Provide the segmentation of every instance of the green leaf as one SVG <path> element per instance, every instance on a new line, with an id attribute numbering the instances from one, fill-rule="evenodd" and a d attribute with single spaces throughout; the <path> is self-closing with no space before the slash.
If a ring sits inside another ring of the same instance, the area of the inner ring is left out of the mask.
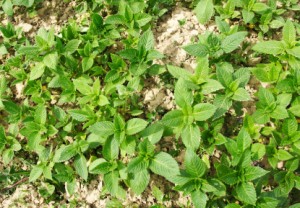
<path id="1" fill-rule="evenodd" d="M 139 151 L 139 153 L 141 153 L 143 155 L 153 156 L 154 154 L 155 146 L 151 143 L 150 142 L 148 139 L 144 139 L 139 145 L 138 147 Z"/>
<path id="2" fill-rule="evenodd" d="M 273 112 L 269 115 L 273 118 L 278 119 L 284 119 L 289 117 L 288 113 L 285 107 L 281 106 L 282 105 L 277 105 Z"/>
<path id="3" fill-rule="evenodd" d="M 145 129 L 141 132 L 141 136 L 145 138 L 149 138 L 147 139 L 153 144 L 157 143 L 162 137 L 164 130 L 164 126 L 160 123 L 157 122 L 157 123 L 152 124 Z"/>
<path id="4" fill-rule="evenodd" d="M 178 67 L 170 65 L 167 65 L 168 70 L 171 74 L 173 76 L 178 79 L 181 78 L 185 80 L 191 80 L 192 74 L 188 71 L 185 69 Z"/>
<path id="5" fill-rule="evenodd" d="M 58 150 L 56 150 L 53 161 L 57 163 L 66 161 L 70 159 L 76 155 L 77 154 L 77 150 L 75 146 L 71 144 L 71 145 L 64 146 L 66 145 L 61 146 Z"/>
<path id="6" fill-rule="evenodd" d="M 140 132 L 141 131 L 145 129 L 148 124 L 148 122 L 142 119 L 136 118 L 134 118 L 127 121 L 126 128 L 126 134 L 129 135 L 133 135 Z"/>
<path id="7" fill-rule="evenodd" d="M 126 20 L 124 16 L 118 14 L 116 15 L 112 15 L 108 16 L 105 20 L 105 24 L 126 24 Z"/>
<path id="8" fill-rule="evenodd" d="M 214 12 L 214 8 L 213 1 L 211 0 L 200 0 L 195 9 L 194 10 L 195 13 L 199 22 L 202 24 L 206 24 L 210 19 L 213 16 Z"/>
<path id="9" fill-rule="evenodd" d="M 224 95 L 217 94 L 217 95 L 214 100 L 214 106 L 218 107 L 217 108 L 217 109 L 214 115 L 213 119 L 219 118 L 221 116 L 228 111 L 232 104 L 232 103 L 231 99 L 228 98 Z"/>
<path id="10" fill-rule="evenodd" d="M 138 172 L 144 170 L 146 170 L 148 168 L 149 164 L 149 162 L 145 160 L 145 158 L 141 156 L 139 156 L 133 159 L 129 162 L 127 168 L 128 166 L 128 172 Z"/>
<path id="11" fill-rule="evenodd" d="M 236 32 L 231 35 L 227 36 L 221 43 L 221 48 L 227 53 L 229 53 L 233 51 L 238 48 L 238 47 L 242 42 L 246 36 L 247 34 L 247 32 Z"/>
<path id="12" fill-rule="evenodd" d="M 5 146 L 6 142 L 6 138 L 5 131 L 3 126 L 0 126 L 0 154 L 2 150 Z"/>
<path id="13" fill-rule="evenodd" d="M 87 121 L 89 117 L 89 114 L 86 112 L 82 110 L 78 109 L 70 109 L 69 111 L 68 109 L 68 113 L 72 116 L 71 117 L 74 119 L 81 122 Z"/>
<path id="14" fill-rule="evenodd" d="M 43 172 L 43 168 L 41 166 L 37 165 L 33 167 L 30 173 L 29 180 L 29 182 L 32 182 L 36 180 L 41 176 Z"/>
<path id="15" fill-rule="evenodd" d="M 184 162 L 185 168 L 188 174 L 190 174 L 192 177 L 199 178 L 203 176 L 207 168 L 206 165 L 198 156 L 193 150 L 188 149 L 185 154 L 185 157 Z"/>
<path id="16" fill-rule="evenodd" d="M 248 91 L 243 88 L 238 88 L 234 93 L 234 95 L 232 97 L 233 100 L 240 101 L 247 101 L 251 100 L 250 93 L 249 95 Z"/>
<path id="17" fill-rule="evenodd" d="M 245 169 L 245 171 L 244 176 L 247 181 L 251 181 L 261 177 L 267 174 L 269 171 L 264 170 L 263 168 L 252 166 L 247 166 Z"/>
<path id="18" fill-rule="evenodd" d="M 179 174 L 179 168 L 177 163 L 175 159 L 170 155 L 164 152 L 161 152 L 154 156 L 155 157 L 151 160 L 149 168 L 152 169 L 150 170 L 156 174 L 163 176 L 167 178 Z"/>
<path id="19" fill-rule="evenodd" d="M 56 53 L 51 53 L 46 55 L 43 59 L 43 63 L 49 68 L 52 69 L 56 69 L 59 59 L 59 57 L 57 53 L 55 52 Z"/>
<path id="20" fill-rule="evenodd" d="M 291 48 L 293 49 L 289 49 L 285 50 L 289 53 L 287 54 L 290 54 L 298 58 L 300 58 L 300 46 L 296 46 L 296 47 Z"/>
<path id="21" fill-rule="evenodd" d="M 154 185 L 153 187 L 152 185 L 152 193 L 156 200 L 160 203 L 161 203 L 163 202 L 164 194 L 158 187 Z"/>
<path id="22" fill-rule="evenodd" d="M 86 182 L 88 177 L 87 162 L 85 156 L 82 154 L 77 154 L 77 155 L 74 160 L 74 166 L 76 171 L 78 175 L 84 179 Z"/>
<path id="23" fill-rule="evenodd" d="M 5 92 L 7 89 L 6 78 L 4 76 L 0 76 L 0 101 L 2 97 L 2 96 Z M 0 107 L 1 109 L 1 105 Z"/>
<path id="24" fill-rule="evenodd" d="M 242 12 L 242 16 L 245 23 L 247 23 L 251 22 L 255 15 L 254 12 L 246 10 L 247 9 L 243 9 Z"/>
<path id="25" fill-rule="evenodd" d="M 283 28 L 282 32 L 283 40 L 289 45 L 293 45 L 296 40 L 296 31 L 294 25 L 291 21 L 292 20 L 287 20 Z M 298 56 L 300 56 L 299 54 Z"/>
<path id="26" fill-rule="evenodd" d="M 35 122 L 39 123 L 40 124 L 44 124 L 46 123 L 47 115 L 47 111 L 45 106 L 44 105 L 40 105 L 36 108 L 35 113 L 35 117 L 34 115 Z"/>
<path id="27" fill-rule="evenodd" d="M 78 48 L 81 42 L 81 40 L 75 39 L 71 40 L 66 44 L 66 45 L 64 49 L 64 52 L 70 54 L 74 53 Z"/>
<path id="28" fill-rule="evenodd" d="M 300 117 L 300 104 L 296 104 L 298 105 L 293 105 L 293 106 L 289 108 L 289 111 L 295 115 L 295 116 Z"/>
<path id="29" fill-rule="evenodd" d="M 255 51 L 262 53 L 274 55 L 278 55 L 284 52 L 284 46 L 282 42 L 273 40 L 269 40 L 271 41 L 260 42 L 255 45 L 252 49 Z"/>
<path id="30" fill-rule="evenodd" d="M 216 73 L 218 81 L 224 86 L 227 87 L 229 87 L 233 80 L 232 74 L 232 70 L 230 66 L 226 64 L 221 64 L 223 65 L 217 65 Z"/>
<path id="31" fill-rule="evenodd" d="M 22 46 L 18 49 L 18 53 L 21 54 L 30 55 L 34 55 L 39 53 L 39 47 L 35 46 Z"/>
<path id="32" fill-rule="evenodd" d="M 238 185 L 237 184 L 235 191 L 237 195 L 237 198 L 241 201 L 247 204 L 253 205 L 255 206 L 257 199 L 257 197 L 255 189 L 252 183 L 242 183 Z"/>
<path id="33" fill-rule="evenodd" d="M 269 7 L 269 6 L 264 3 L 255 3 L 252 8 L 253 11 L 256 12 L 262 12 L 270 8 Z"/>
<path id="34" fill-rule="evenodd" d="M 119 189 L 122 187 L 119 187 L 119 175 L 117 171 L 113 171 L 111 172 L 110 172 L 104 175 L 104 178 L 103 178 L 105 186 L 110 193 L 114 196 L 116 196 L 119 191 Z"/>
<path id="35" fill-rule="evenodd" d="M 268 106 L 269 106 L 276 101 L 275 100 L 275 99 L 273 95 L 268 89 L 261 87 L 260 86 L 258 94 L 259 102 L 263 103 L 263 105 L 267 107 Z"/>
<path id="36" fill-rule="evenodd" d="M 150 179 L 150 174 L 149 174 L 147 169 L 142 170 L 137 172 L 134 172 L 133 177 L 131 177 L 129 181 L 130 187 L 136 195 L 139 195 L 145 190 L 149 183 Z"/>
<path id="37" fill-rule="evenodd" d="M 263 124 L 267 123 L 270 119 L 270 116 L 264 112 L 264 110 L 259 109 L 255 111 L 253 115 L 253 117 L 256 123 L 257 122 L 259 124 Z"/>
<path id="38" fill-rule="evenodd" d="M 191 193 L 191 195 L 192 201 L 194 205 L 195 208 L 206 208 L 206 204 L 208 200 L 208 199 L 207 195 L 203 192 L 199 190 L 196 190 Z"/>
<path id="39" fill-rule="evenodd" d="M 221 85 L 221 83 L 216 80 L 212 79 L 208 79 L 202 86 L 202 93 L 205 94 L 209 94 L 216 91 L 223 89 L 225 88 Z"/>
<path id="40" fill-rule="evenodd" d="M 13 14 L 13 5 L 11 0 L 4 0 L 2 3 L 2 8 L 5 13 L 9 16 L 12 16 Z"/>
<path id="41" fill-rule="evenodd" d="M 154 36 L 151 30 L 149 29 L 141 35 L 139 40 L 138 45 L 139 50 L 140 50 L 144 47 L 146 51 L 148 51 L 154 48 Z"/>
<path id="42" fill-rule="evenodd" d="M 117 158 L 119 154 L 119 144 L 117 140 L 116 139 L 111 137 L 112 138 L 108 138 L 105 143 L 102 150 L 103 157 L 108 161 L 112 160 Z"/>
<path id="43" fill-rule="evenodd" d="M 183 79 L 179 79 L 176 84 L 175 87 L 175 92 L 174 92 L 176 104 L 180 107 L 183 108 L 185 108 L 189 106 L 193 103 L 193 96 L 192 91 L 188 89 L 184 80 Z"/>
<path id="44" fill-rule="evenodd" d="M 227 204 L 225 208 L 241 208 L 241 206 L 237 204 L 233 203 L 229 203 L 231 204 Z"/>
<path id="45" fill-rule="evenodd" d="M 285 119 L 283 123 L 282 130 L 283 133 L 289 136 L 293 135 L 296 131 L 297 133 L 298 128 L 298 124 L 296 119 L 295 118 L 291 118 L 289 119 Z"/>
<path id="46" fill-rule="evenodd" d="M 245 151 L 249 146 L 250 148 L 250 146 L 252 142 L 252 140 L 249 134 L 245 129 L 243 126 L 239 133 L 237 137 L 237 146 L 238 150 L 243 151 Z"/>
<path id="47" fill-rule="evenodd" d="M 111 163 L 107 162 L 105 159 L 101 158 L 99 159 L 97 159 L 90 164 L 89 167 L 89 173 L 94 174 L 105 174 L 109 172 L 112 166 Z"/>
<path id="48" fill-rule="evenodd" d="M 31 69 L 30 74 L 30 79 L 28 80 L 35 80 L 39 78 L 43 75 L 45 69 L 45 65 L 44 64 L 40 62 L 41 63 L 38 63 Z"/>
<path id="49" fill-rule="evenodd" d="M 94 63 L 94 59 L 91 57 L 84 57 L 82 61 L 82 68 L 83 72 L 85 72 L 90 69 L 93 65 Z"/>
<path id="50" fill-rule="evenodd" d="M 218 28 L 218 29 L 221 33 L 225 33 L 225 34 L 229 32 L 230 31 L 230 27 L 228 23 L 225 21 L 223 21 L 221 17 L 217 16 L 215 18 L 216 24 Z"/>
<path id="51" fill-rule="evenodd" d="M 206 45 L 198 43 L 199 44 L 192 44 L 184 46 L 183 49 L 189 54 L 193 56 L 202 57 L 207 56 L 205 55 L 209 54 L 209 49 Z"/>
<path id="52" fill-rule="evenodd" d="M 225 183 L 231 185 L 233 185 L 237 183 L 238 181 L 238 174 L 236 170 L 235 172 L 235 170 L 228 167 L 224 165 L 219 165 L 217 168 L 217 174 L 220 180 L 221 180 Z"/>
<path id="53" fill-rule="evenodd" d="M 293 157 L 288 151 L 281 149 L 277 151 L 277 156 L 278 160 L 284 161 L 292 159 Z"/>
<path id="54" fill-rule="evenodd" d="M 205 121 L 211 117 L 212 117 L 216 110 L 216 107 L 214 105 L 207 103 L 201 103 L 196 105 L 195 105 L 193 109 L 193 115 L 195 120 L 198 121 Z"/>
<path id="55" fill-rule="evenodd" d="M 290 103 L 292 99 L 292 94 L 284 93 L 281 94 L 277 96 L 277 101 L 278 105 L 279 105 L 286 108 L 288 106 L 289 106 Z"/>
<path id="56" fill-rule="evenodd" d="M 89 131 L 99 136 L 107 137 L 113 134 L 114 134 L 114 124 L 112 122 L 106 121 L 101 121 L 103 122 L 98 122 L 94 124 L 90 127 L 89 126 Z"/>
<path id="57" fill-rule="evenodd" d="M 170 111 L 166 114 L 164 116 L 162 120 L 162 123 L 167 126 L 170 127 L 177 127 L 183 124 L 184 120 L 184 115 L 182 111 L 180 110 L 174 110 Z"/>
<path id="58" fill-rule="evenodd" d="M 259 81 L 264 82 L 275 82 L 278 80 L 281 70 L 282 72 L 282 68 L 281 64 L 273 63 L 269 64 L 265 64 L 259 65 L 251 70 L 254 75 Z"/>
<path id="59" fill-rule="evenodd" d="M 92 94 L 92 89 L 89 85 L 88 82 L 89 84 L 89 79 L 82 77 L 80 77 L 76 79 L 73 79 L 73 83 L 75 87 L 78 91 L 84 95 L 88 95 Z"/>
<path id="60" fill-rule="evenodd" d="M 198 126 L 194 124 L 190 124 L 192 125 L 188 125 L 182 130 L 181 135 L 182 141 L 187 148 L 192 148 L 190 149 L 197 150 L 199 148 L 201 137 L 200 130 Z"/>

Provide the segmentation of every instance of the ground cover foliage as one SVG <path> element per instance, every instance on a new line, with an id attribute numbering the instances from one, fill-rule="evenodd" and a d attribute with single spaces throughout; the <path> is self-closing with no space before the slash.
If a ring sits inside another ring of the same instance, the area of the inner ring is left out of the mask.
<path id="1" fill-rule="evenodd" d="M 78 2 L 77 10 L 87 12 L 91 15 L 80 25 L 71 19 L 57 35 L 54 30 L 39 29 L 34 39 L 30 39 L 10 22 L 0 27 L 1 34 L 0 53 L 2 60 L 0 71 L 0 153 L 3 170 L 0 174 L 0 190 L 4 195 L 13 192 L 9 187 L 21 180 L 39 186 L 39 194 L 48 201 L 59 201 L 62 193 L 74 194 L 77 180 L 88 182 L 97 175 L 101 175 L 104 183 L 103 193 L 113 201 L 106 206 L 122 208 L 122 203 L 129 191 L 140 196 L 150 184 L 152 175 L 159 175 L 172 184 L 174 190 L 189 196 L 191 207 L 224 207 L 228 208 L 249 207 L 299 207 L 300 189 L 299 163 L 300 155 L 300 132 L 299 128 L 300 110 L 300 26 L 298 22 L 300 7 L 298 1 L 208 0 L 181 2 L 187 7 L 193 10 L 201 24 L 216 23 L 216 31 L 202 33 L 188 45 L 183 45 L 184 50 L 197 59 L 197 65 L 192 72 L 179 66 L 159 64 L 165 55 L 155 50 L 155 39 L 152 30 L 163 15 L 176 6 L 176 2 L 169 0 L 162 1 L 154 0 L 92 0 Z M 142 93 L 145 89 L 145 83 L 155 78 L 174 93 L 175 108 L 171 110 L 155 109 L 150 111 L 143 103 Z M 12 16 L 17 5 L 30 12 L 42 1 L 25 1 L 3 0 L 1 16 Z M 155 186 L 151 191 L 157 203 L 151 207 L 164 207 L 165 194 Z M 159 147 L 166 137 L 171 137 L 173 146 L 164 151 Z M 17 159 L 27 166 L 25 170 L 13 163 Z M 250 102 L 256 109 L 251 111 L 244 105 Z M 257 34 L 254 42 L 249 41 L 253 33 Z M 184 153 L 183 161 L 178 159 L 179 153 Z M 251 85 L 250 80 L 256 80 L 255 87 Z M 259 60 L 251 64 L 248 60 Z M 183 19 L 177 24 L 185 24 Z M 17 90 L 21 84 L 22 92 Z M 255 91 L 249 91 L 251 86 Z"/>

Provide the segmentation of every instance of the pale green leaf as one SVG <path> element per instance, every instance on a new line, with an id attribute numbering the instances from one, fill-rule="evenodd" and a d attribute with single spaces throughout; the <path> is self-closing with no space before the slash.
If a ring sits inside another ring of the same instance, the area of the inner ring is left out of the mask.
<path id="1" fill-rule="evenodd" d="M 86 181 L 88 177 L 87 162 L 87 161 L 84 155 L 80 154 L 79 154 L 75 157 L 74 162 L 74 166 L 76 171 L 78 175 L 84 179 Z"/>
<path id="2" fill-rule="evenodd" d="M 202 93 L 205 94 L 209 94 L 216 91 L 223 89 L 225 88 L 221 85 L 221 83 L 216 80 L 212 79 L 208 79 L 202 86 Z"/>
<path id="3" fill-rule="evenodd" d="M 188 149 L 185 154 L 185 157 L 184 162 L 185 168 L 188 174 L 189 174 L 193 177 L 197 177 L 198 178 L 203 176 L 207 168 L 206 165 L 199 157 L 195 152 L 189 149 Z"/>
<path id="4" fill-rule="evenodd" d="M 138 171 L 133 173 L 133 175 L 130 179 L 129 181 L 130 187 L 136 195 L 139 195 L 145 190 L 149 183 L 150 179 L 150 174 L 149 174 L 147 169 L 142 169 L 144 170 Z"/>
<path id="5" fill-rule="evenodd" d="M 238 88 L 234 93 L 232 97 L 233 100 L 240 101 L 247 101 L 251 100 L 250 93 L 249 95 L 248 91 L 243 88 Z"/>
<path id="6" fill-rule="evenodd" d="M 199 148 L 201 137 L 200 130 L 198 126 L 194 124 L 190 124 L 192 125 L 188 125 L 182 130 L 181 135 L 182 141 L 187 148 L 192 148 L 190 149 L 197 150 Z"/>
<path id="7" fill-rule="evenodd" d="M 58 65 L 59 57 L 56 51 L 55 53 L 51 53 L 46 55 L 43 59 L 43 63 L 48 67 L 51 69 L 56 69 L 57 65 Z"/>
<path id="8" fill-rule="evenodd" d="M 198 43 L 199 44 L 192 44 L 184 46 L 183 49 L 189 54 L 193 56 L 202 57 L 207 56 L 205 55 L 209 54 L 209 49 L 206 45 Z"/>
<path id="9" fill-rule="evenodd" d="M 182 111 L 180 110 L 174 110 L 170 111 L 166 114 L 164 116 L 162 120 L 162 123 L 167 126 L 170 127 L 177 127 L 183 124 L 184 120 L 184 115 Z"/>
<path id="10" fill-rule="evenodd" d="M 189 80 L 190 82 L 192 75 L 189 71 L 188 71 L 185 69 L 178 67 L 170 65 L 167 65 L 168 70 L 171 74 L 173 76 L 178 79 L 181 78 L 185 80 Z"/>
<path id="11" fill-rule="evenodd" d="M 247 181 L 251 181 L 261 177 L 267 174 L 270 171 L 267 171 L 260 167 L 251 166 L 247 166 L 245 169 L 245 172 L 244 176 Z"/>
<path id="12" fill-rule="evenodd" d="M 255 189 L 252 183 L 242 183 L 238 185 L 237 185 L 235 190 L 237 195 L 238 199 L 247 204 L 253 205 L 255 206 L 257 199 L 257 197 Z"/>
<path id="13" fill-rule="evenodd" d="M 292 20 L 287 20 L 283 28 L 282 32 L 283 40 L 289 45 L 293 45 L 296 40 L 296 32 L 293 22 L 290 21 Z M 298 56 L 300 56 L 299 54 Z"/>
<path id="14" fill-rule="evenodd" d="M 36 180 L 41 176 L 43 172 L 43 168 L 41 166 L 37 165 L 38 166 L 34 166 L 31 171 L 29 177 L 29 182 L 32 182 Z"/>
<path id="15" fill-rule="evenodd" d="M 282 42 L 273 40 L 269 40 L 271 41 L 260 42 L 255 45 L 252 49 L 255 51 L 262 53 L 276 55 L 280 54 L 284 52 L 284 46 Z"/>
<path id="16" fill-rule="evenodd" d="M 71 54 L 75 52 L 78 48 L 81 42 L 81 40 L 75 39 L 71 40 L 66 44 L 66 45 L 64 49 L 64 52 L 67 53 Z"/>
<path id="17" fill-rule="evenodd" d="M 45 106 L 44 105 L 40 105 L 36 108 L 34 117 L 35 121 L 36 122 L 40 124 L 44 124 L 46 123 L 47 115 L 47 111 Z"/>
<path id="18" fill-rule="evenodd" d="M 300 117 L 300 104 L 296 104 L 298 105 L 293 105 L 293 106 L 289 108 L 289 111 L 295 115 L 295 116 Z"/>
<path id="19" fill-rule="evenodd" d="M 40 63 L 42 62 L 38 63 L 31 69 L 30 74 L 30 80 L 35 80 L 39 78 L 43 75 L 45 68 L 45 67 L 44 63 Z"/>
<path id="20" fill-rule="evenodd" d="M 77 154 L 77 150 L 75 146 L 74 148 L 74 145 L 69 145 L 65 146 L 66 145 L 62 146 L 57 150 L 56 150 L 53 161 L 57 163 L 66 161 L 70 159 L 76 155 Z"/>
<path id="21" fill-rule="evenodd" d="M 179 174 L 179 168 L 177 163 L 175 159 L 170 155 L 164 152 L 160 152 L 151 160 L 149 168 L 152 169 L 150 170 L 156 174 L 163 176 L 167 178 Z"/>
<path id="22" fill-rule="evenodd" d="M 270 117 L 277 119 L 283 119 L 288 118 L 289 114 L 288 116 L 288 112 L 286 108 L 280 105 L 278 105 L 270 115 Z"/>
<path id="23" fill-rule="evenodd" d="M 140 132 L 141 131 L 145 129 L 148 124 L 148 122 L 142 119 L 136 118 L 134 118 L 127 121 L 126 128 L 126 134 L 129 135 L 133 135 Z"/>
<path id="24" fill-rule="evenodd" d="M 92 67 L 94 63 L 94 59 L 91 57 L 84 57 L 82 61 L 82 69 L 84 72 L 88 70 Z"/>
<path id="25" fill-rule="evenodd" d="M 112 122 L 106 121 L 101 121 L 103 122 L 98 122 L 94 124 L 90 127 L 89 126 L 89 131 L 95 134 L 100 136 L 107 137 L 113 134 L 114 134 L 114 124 Z"/>
<path id="26" fill-rule="evenodd" d="M 193 115 L 195 120 L 198 121 L 204 121 L 212 117 L 216 110 L 216 107 L 214 105 L 207 103 L 202 103 L 195 105 L 193 109 Z"/>
<path id="27" fill-rule="evenodd" d="M 221 44 L 221 48 L 227 53 L 229 53 L 233 51 L 238 48 L 238 47 L 242 42 L 246 36 L 247 34 L 247 32 L 236 32 L 231 35 L 227 36 L 222 42 Z"/>
<path id="28" fill-rule="evenodd" d="M 195 13 L 199 22 L 202 24 L 206 24 L 210 19 L 213 16 L 214 12 L 214 8 L 213 1 L 211 0 L 200 0 L 195 9 L 194 10 Z"/>
<path id="29" fill-rule="evenodd" d="M 195 208 L 206 208 L 206 204 L 208 200 L 208 199 L 207 195 L 203 192 L 199 190 L 196 190 L 191 193 L 191 195 L 192 201 L 194 205 Z"/>
<path id="30" fill-rule="evenodd" d="M 154 48 L 154 36 L 151 30 L 149 29 L 141 35 L 139 40 L 138 45 L 139 50 L 141 50 L 142 47 L 144 47 L 146 51 L 148 51 Z"/>

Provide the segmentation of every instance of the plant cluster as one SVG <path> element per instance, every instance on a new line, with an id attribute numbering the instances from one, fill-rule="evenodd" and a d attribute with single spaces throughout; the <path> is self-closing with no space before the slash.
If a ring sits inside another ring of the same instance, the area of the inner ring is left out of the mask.
<path id="1" fill-rule="evenodd" d="M 104 193 L 121 200 L 126 198 L 127 191 L 131 190 L 137 195 L 142 194 L 149 185 L 152 175 L 156 174 L 173 184 L 173 189 L 190 196 L 193 207 L 224 207 L 228 208 L 249 207 L 299 207 L 300 185 L 300 132 L 299 128 L 300 110 L 300 53 L 299 24 L 294 17 L 299 17 L 299 1 L 282 1 L 270 0 L 266 3 L 255 0 L 201 0 L 190 3 L 201 24 L 215 21 L 218 31 L 200 34 L 197 40 L 182 48 L 192 56 L 197 56 L 197 65 L 193 72 L 177 66 L 157 64 L 156 60 L 165 58 L 163 54 L 155 50 L 155 39 L 151 29 L 159 18 L 174 5 L 174 1 L 142 0 L 95 0 L 79 2 L 78 10 L 89 12 L 89 16 L 81 25 L 72 20 L 57 34 L 52 30 L 39 29 L 33 41 L 27 39 L 20 29 L 14 27 L 12 23 L 0 27 L 3 39 L 0 45 L 0 54 L 5 62 L 0 67 L 0 157 L 5 169 L 0 174 L 0 187 L 6 187 L 24 177 L 29 177 L 29 182 L 41 184 L 38 192 L 48 200 L 58 200 L 60 191 L 72 195 L 76 189 L 76 180 L 88 181 L 101 174 L 104 184 Z M 145 82 L 157 76 L 163 85 L 170 88 L 174 93 L 176 108 L 169 111 L 155 109 L 151 111 L 144 106 L 142 94 L 145 88 Z M 6 0 L 1 4 L 6 15 L 13 15 L 12 5 L 32 6 L 35 1 L 16 1 Z M 151 189 L 158 203 L 155 207 L 163 207 L 164 195 L 156 186 Z M 174 146 L 163 152 L 160 147 L 166 137 L 172 137 Z M 252 46 L 247 40 L 254 31 L 257 35 L 257 42 Z M 250 92 L 250 80 L 257 80 L 256 93 Z M 17 160 L 29 167 L 27 171 L 13 164 Z M 250 66 L 249 59 L 261 57 L 261 62 Z M 254 113 L 245 108 L 247 102 L 256 107 Z M 178 161 L 178 154 L 184 153 L 184 161 Z M 280 38 L 272 36 L 276 32 L 280 32 Z M 104 9 L 108 16 L 100 15 Z M 294 20 L 287 15 L 293 12 Z"/>

